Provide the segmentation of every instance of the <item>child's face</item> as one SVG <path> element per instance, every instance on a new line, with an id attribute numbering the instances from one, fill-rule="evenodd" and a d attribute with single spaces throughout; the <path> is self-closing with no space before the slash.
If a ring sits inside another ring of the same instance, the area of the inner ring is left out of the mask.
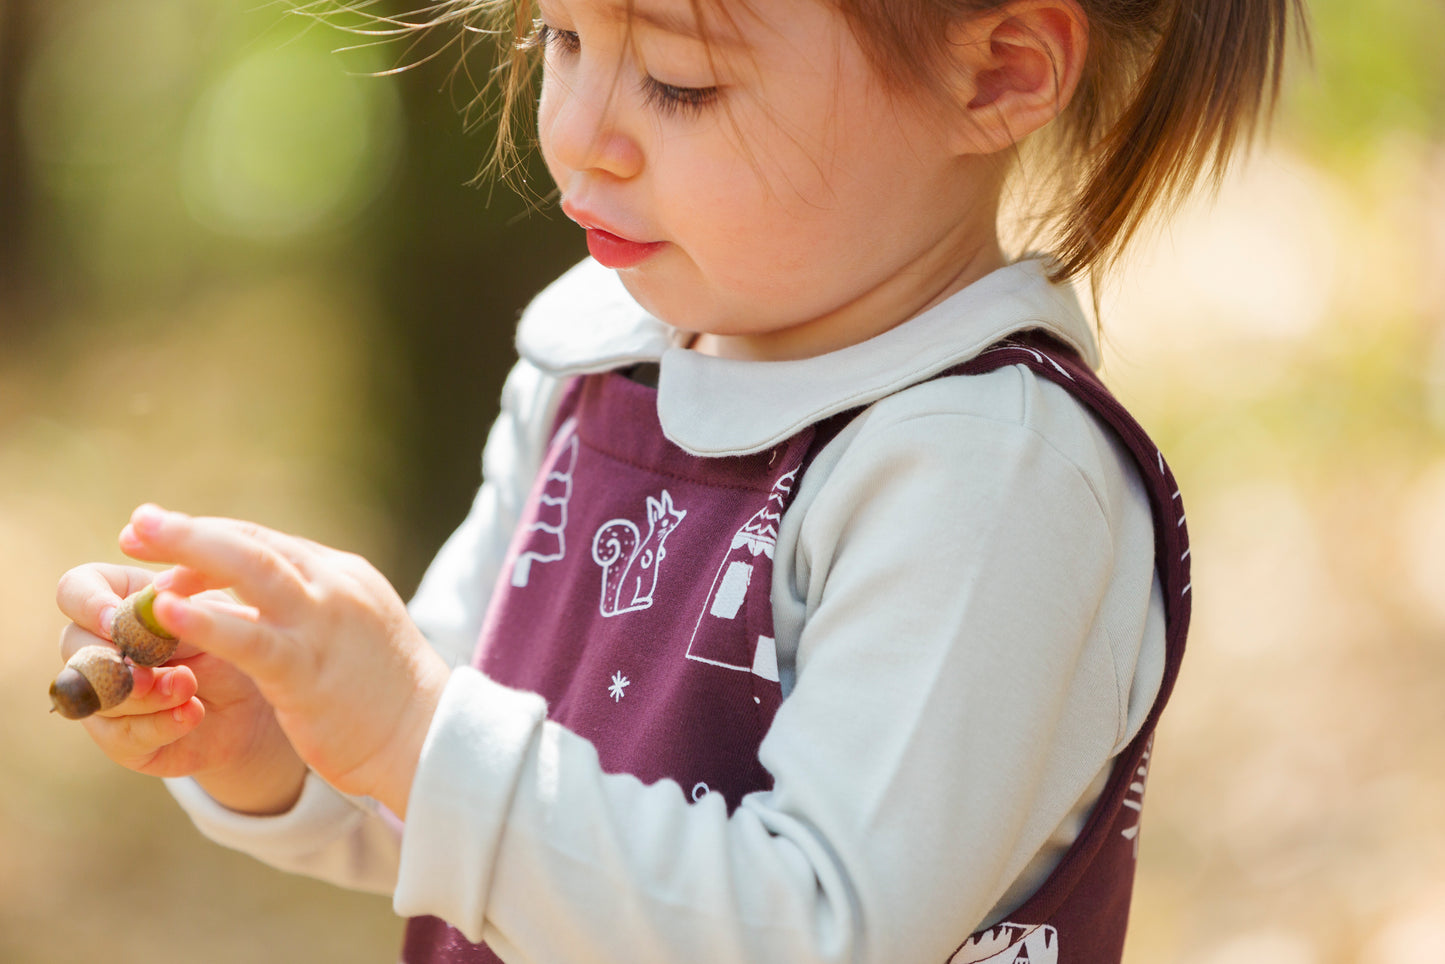
<path id="1" fill-rule="evenodd" d="M 637 0 L 629 26 L 622 0 L 541 0 L 546 67 L 539 111 L 541 148 L 568 215 L 587 229 L 594 258 L 616 269 L 628 290 L 649 311 L 675 327 L 700 334 L 701 350 L 755 357 L 802 357 L 854 343 L 893 326 L 999 264 L 994 228 L 998 182 L 985 160 L 960 152 L 951 120 L 887 93 L 840 14 L 821 0 L 772 0 L 730 5 L 731 18 L 703 3 L 708 43 L 700 41 L 690 0 Z"/>

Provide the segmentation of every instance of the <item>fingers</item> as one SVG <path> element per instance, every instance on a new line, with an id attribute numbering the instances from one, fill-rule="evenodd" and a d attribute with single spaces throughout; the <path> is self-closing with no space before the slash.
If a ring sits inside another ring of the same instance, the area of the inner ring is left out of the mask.
<path id="1" fill-rule="evenodd" d="M 205 714 L 204 706 L 197 697 L 198 681 L 188 666 L 156 668 L 133 667 L 134 687 L 125 701 L 118 706 L 87 717 L 80 721 L 90 736 L 107 755 L 123 765 L 141 770 L 165 747 L 175 742 L 196 727 Z"/>
<path id="2" fill-rule="evenodd" d="M 198 693 L 198 680 L 189 666 L 171 666 L 156 668 L 132 666 L 134 682 L 133 689 L 125 701 L 110 710 L 103 710 L 97 715 L 103 718 L 118 719 L 125 717 L 137 717 L 161 713 L 181 707 Z"/>
<path id="3" fill-rule="evenodd" d="M 60 635 L 60 653 L 62 661 L 68 661 L 80 648 L 90 645 L 100 645 L 109 647 L 111 645 L 108 635 L 102 636 L 95 633 L 77 623 L 73 622 L 63 628 Z"/>
<path id="4" fill-rule="evenodd" d="M 113 716 L 93 715 L 80 721 L 90 736 L 107 756 L 125 766 L 145 773 L 161 752 L 193 731 L 205 717 L 206 711 L 200 700 L 193 697 L 172 707 L 150 713 Z"/>
<path id="5" fill-rule="evenodd" d="M 185 597 L 165 590 L 156 597 L 153 610 L 161 623 L 194 647 L 231 663 L 243 673 L 255 677 L 266 677 L 278 657 L 276 637 L 259 621 L 255 610 L 201 597 Z"/>
<path id="6" fill-rule="evenodd" d="M 194 598 L 197 604 L 205 606 L 208 611 L 228 615 L 255 623 L 260 617 L 259 611 L 254 607 L 239 602 L 226 592 L 198 588 L 208 584 L 208 580 L 183 567 L 179 567 L 158 574 L 156 585 L 161 593 Z M 180 640 L 171 661 L 177 661 L 188 658 L 203 650 L 191 644 L 179 627 L 168 622 L 164 615 L 165 607 L 157 611 L 153 604 L 152 613 L 156 615 L 161 626 Z"/>
<path id="7" fill-rule="evenodd" d="M 177 566 L 158 574 L 154 583 L 158 591 L 169 591 L 186 596 L 191 596 L 208 591 L 224 590 L 229 587 L 216 578 L 184 566 Z"/>
<path id="8" fill-rule="evenodd" d="M 62 576 L 57 586 L 57 606 L 69 619 L 95 634 L 108 639 L 110 616 L 123 598 L 137 591 L 150 583 L 155 572 L 137 567 L 95 563 L 75 567 Z"/>
<path id="9" fill-rule="evenodd" d="M 151 668 L 131 664 L 133 683 L 131 692 L 124 702 L 110 710 L 101 711 L 101 716 L 116 716 L 149 713 L 172 708 L 183 703 L 197 692 L 198 682 L 190 666 L 167 664 L 161 667 Z M 111 646 L 108 641 L 92 634 L 75 624 L 70 624 L 62 630 L 60 646 L 62 659 L 68 661 L 79 648 L 90 645 Z"/>
<path id="10" fill-rule="evenodd" d="M 283 617 L 305 601 L 303 578 L 297 563 L 309 551 L 303 542 L 253 524 L 230 519 L 188 516 L 145 504 L 137 509 L 119 537 L 122 550 L 132 557 L 146 561 L 179 564 L 183 569 L 167 575 L 158 586 L 168 588 L 167 582 L 178 582 L 180 591 L 228 587 L 264 611 Z M 174 633 L 180 628 L 166 624 Z M 166 617 L 157 613 L 164 625 Z"/>

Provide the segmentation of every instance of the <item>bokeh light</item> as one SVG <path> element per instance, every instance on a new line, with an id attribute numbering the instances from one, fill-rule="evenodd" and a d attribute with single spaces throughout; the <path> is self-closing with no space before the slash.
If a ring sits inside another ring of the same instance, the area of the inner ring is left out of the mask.
<path id="1" fill-rule="evenodd" d="M 259 47 L 224 71 L 201 96 L 189 118 L 182 161 L 182 181 L 189 210 L 202 223 L 221 231 L 259 239 L 286 238 L 345 223 L 371 201 L 384 183 L 398 148 L 398 106 L 394 86 L 383 83 L 357 84 L 340 72 L 333 50 L 335 35 L 312 29 L 293 42 L 277 48 Z"/>
<path id="2" fill-rule="evenodd" d="M 307 960 L 394 961 L 401 927 L 385 900 L 281 874 L 201 840 L 157 783 L 109 764 L 76 726 L 45 714 L 61 620 L 51 601 L 59 574 L 84 560 L 121 561 L 114 535 L 139 501 L 246 517 L 363 553 L 406 592 L 471 497 L 520 305 L 582 251 L 576 234 L 506 192 L 466 186 L 488 150 L 486 125 L 469 134 L 459 113 L 470 89 L 449 85 L 453 53 L 399 76 L 368 77 L 425 54 L 396 44 L 346 50 L 358 39 L 273 4 L 223 0 L 5 0 L 0 5 L 0 82 L 0 155 L 0 567 L 1 724 L 18 738 L 0 742 L 0 963 Z M 1445 303 L 1445 5 L 1433 0 L 1311 0 L 1317 62 L 1290 69 L 1277 130 L 1208 197 L 1153 233 L 1100 292 L 1107 379 L 1166 450 L 1183 487 L 1194 546 L 1195 624 L 1183 673 L 1152 763 L 1127 964 L 1336 964 L 1445 960 Z M 375 13 L 403 13 L 412 4 L 376 2 Z"/>

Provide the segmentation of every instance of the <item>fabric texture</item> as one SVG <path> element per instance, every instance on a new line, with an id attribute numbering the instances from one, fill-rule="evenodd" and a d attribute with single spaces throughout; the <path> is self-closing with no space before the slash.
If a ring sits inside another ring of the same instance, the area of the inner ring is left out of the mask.
<path id="1" fill-rule="evenodd" d="M 354 822 L 317 817 L 366 812 L 313 779 L 293 812 L 269 819 L 230 815 L 180 780 L 176 794 L 203 832 L 279 866 L 366 887 L 394 879 L 397 913 L 443 917 L 508 960 L 947 960 L 980 927 L 998 924 L 1036 891 L 1074 841 L 1111 773 L 1111 762 L 1143 729 L 1165 670 L 1165 602 L 1154 572 L 1154 529 L 1145 487 L 1120 441 L 1066 391 L 1023 365 L 919 384 L 1017 331 L 1042 330 L 1096 362 L 1092 333 L 1071 294 L 1048 283 L 1036 262 L 1000 270 L 923 314 L 861 345 L 802 362 L 742 363 L 695 355 L 627 299 L 611 273 L 585 262 L 536 299 L 519 328 L 520 355 L 483 457 L 484 482 L 469 516 L 440 552 L 412 603 L 413 618 L 457 668 L 427 738 L 399 848 L 384 813 Z M 687 788 L 604 771 L 593 744 L 548 720 L 545 701 L 466 667 L 538 468 L 569 376 L 658 361 L 657 418 L 669 441 L 706 459 L 757 454 L 836 412 L 865 407 L 814 459 L 779 526 L 771 591 L 781 705 L 758 754 L 774 785 L 729 808 L 719 794 L 693 800 Z"/>
<path id="2" fill-rule="evenodd" d="M 757 753 L 781 700 L 770 595 L 778 527 L 820 438 L 812 426 L 763 454 L 706 459 L 685 452 L 662 436 L 655 390 L 620 372 L 579 377 L 568 388 L 557 416 L 558 424 L 488 610 L 474 664 L 488 679 L 544 696 L 549 720 L 592 744 L 604 773 L 630 775 L 645 783 L 672 780 L 695 802 L 716 794 L 733 811 L 745 796 L 773 785 Z M 433 916 L 409 921 L 403 953 L 405 964 L 492 964 L 498 957 Z"/>

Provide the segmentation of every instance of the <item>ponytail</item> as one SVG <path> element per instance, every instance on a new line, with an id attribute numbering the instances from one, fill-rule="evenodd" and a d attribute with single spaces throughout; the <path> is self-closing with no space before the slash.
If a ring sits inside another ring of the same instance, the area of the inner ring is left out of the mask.
<path id="1" fill-rule="evenodd" d="M 1095 64 L 1096 95 L 1080 107 L 1072 132 L 1087 161 L 1072 204 L 1063 212 L 1054 268 L 1056 280 L 1096 271 L 1114 262 L 1153 210 L 1175 206 L 1203 179 L 1217 189 L 1234 149 L 1249 140 L 1262 120 L 1268 120 L 1278 99 L 1291 14 L 1303 23 L 1303 0 L 1177 0 L 1172 4 L 1083 0 L 1093 25 L 1119 28 L 1121 46 L 1128 47 L 1130 27 L 1137 31 L 1140 8 L 1165 6 L 1167 19 L 1132 91 L 1108 96 L 1107 64 Z M 1112 121 L 1101 133 L 1091 130 L 1107 119 Z M 1119 105 L 1117 113 L 1102 106 L 1112 101 Z"/>
<path id="2" fill-rule="evenodd" d="M 1119 259 L 1125 246 L 1154 212 L 1177 205 L 1203 179 L 1217 188 L 1231 156 L 1271 114 L 1278 99 L 1292 20 L 1308 46 L 1303 0 L 1076 0 L 1089 23 L 1089 51 L 1074 96 L 1039 149 L 1027 151 L 1035 170 L 1056 185 L 1058 202 L 1048 211 L 1022 211 L 1035 226 L 1027 241 L 1050 249 L 1056 257 L 1051 273 L 1056 282 L 1081 275 L 1096 277 Z M 948 25 L 983 11 L 1007 6 L 1013 0 L 832 0 L 852 22 L 854 32 L 884 78 L 901 90 L 929 90 L 949 64 Z"/>

